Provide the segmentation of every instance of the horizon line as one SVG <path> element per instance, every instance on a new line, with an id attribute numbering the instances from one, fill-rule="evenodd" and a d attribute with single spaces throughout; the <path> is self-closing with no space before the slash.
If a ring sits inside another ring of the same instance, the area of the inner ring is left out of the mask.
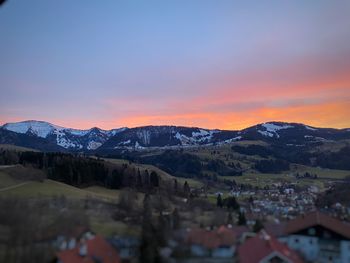
<path id="1" fill-rule="evenodd" d="M 264 124 L 269 123 L 277 123 L 294 124 L 298 124 L 318 129 L 330 129 L 343 130 L 350 129 L 349 127 L 339 128 L 332 127 L 328 126 L 323 126 L 323 127 L 306 124 L 302 122 L 292 122 L 277 120 L 262 122 L 258 122 L 254 124 L 241 129 L 229 129 L 211 128 L 207 128 L 199 126 L 184 125 L 180 125 L 158 124 L 152 124 L 136 126 L 129 127 L 127 126 L 121 126 L 109 129 L 100 128 L 100 127 L 92 125 L 90 128 L 85 129 L 79 128 L 65 127 L 64 125 L 56 124 L 50 121 L 30 119 L 27 119 L 27 120 L 11 122 L 0 122 L 0 128 L 7 124 L 11 124 L 29 122 L 40 122 L 47 123 L 51 125 L 60 127 L 60 128 L 76 130 L 89 130 L 95 128 L 97 128 L 101 130 L 108 131 L 125 128 L 128 129 L 132 129 L 146 127 L 155 127 L 159 126 L 166 127 L 177 127 L 192 128 L 196 128 L 208 130 L 234 131 L 239 131 L 247 129 L 255 126 Z"/>

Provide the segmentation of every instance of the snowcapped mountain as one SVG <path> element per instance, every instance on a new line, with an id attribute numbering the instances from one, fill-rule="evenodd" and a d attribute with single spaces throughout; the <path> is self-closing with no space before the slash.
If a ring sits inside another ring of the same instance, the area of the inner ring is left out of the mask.
<path id="1" fill-rule="evenodd" d="M 324 141 L 333 141 L 345 139 L 350 139 L 350 133 L 345 129 L 317 128 L 298 123 L 270 122 L 267 123 L 259 124 L 248 128 L 241 131 L 240 134 L 244 139 L 249 140 L 261 140 L 277 144 L 302 145 Z"/>
<path id="2" fill-rule="evenodd" d="M 96 127 L 86 130 L 82 130 L 67 128 L 55 125 L 47 122 L 41 121 L 30 120 L 26 121 L 14 123 L 8 123 L 2 126 L 2 129 L 13 132 L 18 134 L 29 135 L 29 139 L 30 138 L 36 137 L 45 139 L 52 144 L 56 144 L 58 147 L 58 149 L 62 148 L 70 150 L 94 150 L 101 146 L 105 142 L 112 136 L 119 132 L 125 130 L 123 129 L 103 130 Z"/>
<path id="3" fill-rule="evenodd" d="M 332 141 L 344 139 L 350 139 L 350 134 L 349 129 L 338 129 L 318 128 L 296 123 L 272 122 L 259 124 L 239 131 L 212 130 L 193 127 L 169 126 L 148 126 L 133 128 L 124 128 L 108 130 L 103 130 L 96 127 L 85 130 L 81 130 L 62 127 L 47 122 L 39 121 L 24 121 L 15 123 L 8 123 L 0 127 L 0 143 L 8 143 L 48 151 L 93 151 L 97 150 L 106 151 L 111 151 L 121 149 L 142 149 L 155 147 L 159 148 L 184 147 L 224 144 L 242 140 L 260 140 L 275 144 L 294 145 L 303 145 L 328 141 Z"/>
<path id="4" fill-rule="evenodd" d="M 106 149 L 116 149 L 125 148 L 140 149 L 150 147 L 161 147 L 192 146 L 204 145 L 222 142 L 229 139 L 236 137 L 237 133 L 236 131 L 228 131 L 212 130 L 196 128 L 173 126 L 147 126 L 143 127 L 139 127 L 125 130 L 110 138 L 101 148 Z"/>
<path id="5" fill-rule="evenodd" d="M 38 137 L 45 138 L 49 135 L 48 134 L 55 130 L 61 130 L 65 128 L 58 126 L 46 122 L 40 121 L 28 120 L 30 121 L 26 121 L 14 123 L 8 123 L 2 126 L 4 129 L 18 133 L 23 133 L 21 134 L 30 133 L 34 135 L 37 135 Z"/>

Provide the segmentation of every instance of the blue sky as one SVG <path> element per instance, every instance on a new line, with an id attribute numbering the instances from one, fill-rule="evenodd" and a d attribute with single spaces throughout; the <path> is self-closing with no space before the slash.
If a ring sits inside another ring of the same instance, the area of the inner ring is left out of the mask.
<path id="1" fill-rule="evenodd" d="M 238 128 L 273 119 L 288 121 L 308 121 L 315 125 L 341 127 L 350 126 L 346 111 L 349 105 L 350 23 L 350 2 L 346 1 L 187 1 L 20 1 L 10 0 L 0 8 L 0 31 L 1 39 L 0 62 L 0 83 L 2 95 L 0 99 L 0 122 L 28 119 L 39 119 L 79 128 L 85 128 L 97 125 L 105 128 L 154 124 L 169 124 L 223 128 Z"/>

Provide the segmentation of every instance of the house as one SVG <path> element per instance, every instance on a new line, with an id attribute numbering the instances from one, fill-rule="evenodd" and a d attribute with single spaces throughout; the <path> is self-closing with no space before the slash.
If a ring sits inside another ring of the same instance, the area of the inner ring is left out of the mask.
<path id="1" fill-rule="evenodd" d="M 263 230 L 257 234 L 253 237 L 247 239 L 243 244 L 239 246 L 238 251 L 238 262 L 241 263 L 299 263 L 303 261 L 299 255 L 294 251 L 274 237 L 269 235 Z"/>
<path id="2" fill-rule="evenodd" d="M 83 238 L 72 248 L 67 249 L 60 251 L 56 254 L 57 259 L 56 262 L 59 263 L 94 263 L 98 262 L 109 263 L 120 263 L 121 261 L 117 252 L 104 238 L 98 235 L 94 236 L 91 235 L 87 238 Z"/>
<path id="3" fill-rule="evenodd" d="M 305 258 L 309 261 L 341 263 L 344 262 L 350 262 L 350 224 L 344 222 L 322 213 L 316 211 L 305 215 L 300 216 L 288 222 L 287 223 L 284 230 L 284 234 L 280 237 L 280 240 L 287 244 L 291 248 L 301 252 Z"/>
<path id="4" fill-rule="evenodd" d="M 233 258 L 236 248 L 236 244 L 239 238 L 244 232 L 249 230 L 245 227 L 237 227 L 233 228 L 230 226 L 222 226 L 218 228 L 213 230 L 203 229 L 195 229 L 190 231 L 187 236 L 186 243 L 190 246 L 190 250 L 191 256 L 195 257 L 224 259 Z"/>
<path id="5" fill-rule="evenodd" d="M 116 248 L 119 253 L 120 258 L 123 260 L 130 260 L 133 258 L 137 258 L 139 254 L 140 241 L 139 238 L 138 238 L 131 236 L 115 236 L 111 238 L 109 238 L 109 242 Z"/>

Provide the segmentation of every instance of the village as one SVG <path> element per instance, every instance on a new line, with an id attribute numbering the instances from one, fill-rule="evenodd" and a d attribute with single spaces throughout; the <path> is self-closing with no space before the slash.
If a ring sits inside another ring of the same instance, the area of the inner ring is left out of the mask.
<path id="1" fill-rule="evenodd" d="M 218 207 L 224 209 L 227 204 L 224 200 L 240 200 L 237 207 L 232 206 L 233 210 L 228 210 L 230 217 L 225 224 L 204 226 L 181 227 L 180 223 L 175 223 L 170 211 L 161 211 L 161 216 L 168 219 L 174 227 L 167 233 L 166 238 L 162 246 L 157 248 L 159 262 L 183 263 L 210 262 L 239 262 L 248 263 L 259 262 L 263 263 L 268 262 L 328 262 L 343 263 L 350 262 L 350 239 L 349 208 L 337 203 L 330 207 L 320 208 L 316 206 L 318 191 L 314 188 L 307 188 L 301 191 L 295 191 L 295 186 L 288 184 L 276 184 L 264 189 L 252 189 L 243 192 L 239 187 L 233 187 L 225 199 L 222 193 L 206 193 L 207 196 L 211 194 L 216 196 Z M 80 262 L 88 262 L 88 258 L 95 261 L 90 262 L 150 262 L 140 257 L 142 240 L 131 236 L 115 236 L 104 239 L 100 236 L 95 236 L 87 230 L 70 241 L 63 238 L 57 241 L 57 262 L 61 263 Z M 198 193 L 198 189 L 191 189 L 191 193 Z"/>

